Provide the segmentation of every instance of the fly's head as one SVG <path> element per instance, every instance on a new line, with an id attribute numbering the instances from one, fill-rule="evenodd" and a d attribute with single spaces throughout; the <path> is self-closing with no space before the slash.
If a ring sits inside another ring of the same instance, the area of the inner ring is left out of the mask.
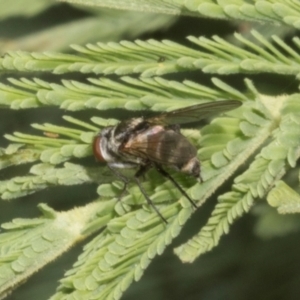
<path id="1" fill-rule="evenodd" d="M 100 162 L 107 162 L 112 161 L 111 149 L 114 148 L 112 144 L 114 143 L 113 138 L 113 132 L 115 127 L 113 126 L 108 126 L 110 127 L 106 127 L 99 132 L 95 137 L 93 141 L 93 152 L 96 159 Z"/>
<path id="2" fill-rule="evenodd" d="M 123 121 L 122 121 L 115 126 L 109 126 L 102 129 L 100 133 L 94 138 L 93 145 L 93 151 L 94 155 L 99 162 L 103 162 L 114 163 L 121 159 L 124 160 L 124 155 L 120 154 L 120 150 L 124 144 L 126 144 L 128 140 L 137 134 L 144 129 L 147 125 L 143 118 L 135 118 Z"/>

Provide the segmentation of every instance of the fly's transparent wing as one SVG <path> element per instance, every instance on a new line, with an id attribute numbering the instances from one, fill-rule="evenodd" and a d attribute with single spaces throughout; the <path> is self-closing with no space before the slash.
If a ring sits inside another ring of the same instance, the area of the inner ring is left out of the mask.
<path id="1" fill-rule="evenodd" d="M 168 112 L 159 115 L 148 119 L 146 121 L 153 124 L 165 124 L 169 125 L 190 123 L 197 122 L 203 119 L 219 113 L 225 112 L 239 107 L 242 103 L 236 100 L 224 100 L 222 101 L 217 101 L 204 103 L 186 107 Z"/>

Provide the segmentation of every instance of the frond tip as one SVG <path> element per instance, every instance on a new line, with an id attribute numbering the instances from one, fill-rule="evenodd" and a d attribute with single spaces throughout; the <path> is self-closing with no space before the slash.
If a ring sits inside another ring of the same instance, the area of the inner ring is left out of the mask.
<path id="1" fill-rule="evenodd" d="M 278 181 L 275 186 L 269 193 L 267 197 L 267 201 L 272 207 L 276 207 L 279 213 L 283 214 L 298 213 L 300 212 L 300 195 L 296 191 L 289 187 L 286 183 L 282 181 Z"/>

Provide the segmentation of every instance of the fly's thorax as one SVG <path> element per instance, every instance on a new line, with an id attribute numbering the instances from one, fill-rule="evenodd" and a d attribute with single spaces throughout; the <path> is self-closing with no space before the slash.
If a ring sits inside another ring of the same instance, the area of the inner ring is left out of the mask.
<path id="1" fill-rule="evenodd" d="M 142 157 L 132 155 L 128 153 L 123 152 L 124 146 L 137 136 L 146 131 L 149 126 L 147 122 L 142 118 L 135 118 L 129 120 L 120 122 L 118 125 L 104 128 L 94 139 L 93 147 L 94 155 L 98 161 L 111 163 L 122 164 L 126 163 L 143 164 L 145 163 L 145 159 L 141 158 Z"/>
<path id="2" fill-rule="evenodd" d="M 120 145 L 127 142 L 127 140 L 131 138 L 131 136 L 137 134 L 144 127 L 146 123 L 143 118 L 133 118 L 133 119 L 122 121 L 113 129 L 113 133 L 112 134 L 116 144 Z"/>
<path id="3" fill-rule="evenodd" d="M 149 126 L 147 124 L 147 128 L 146 125 L 143 130 L 138 130 L 134 135 L 133 133 L 129 139 L 127 139 L 126 143 L 123 143 L 123 148 L 127 148 L 135 147 L 135 145 L 142 145 L 146 148 L 150 147 L 149 150 L 153 148 L 153 145 L 149 145 L 153 143 L 157 145 L 156 141 L 152 141 L 151 138 L 154 137 L 160 132 L 164 131 L 164 127 L 159 125 Z M 143 123 L 139 124 L 142 125 L 142 124 Z"/>

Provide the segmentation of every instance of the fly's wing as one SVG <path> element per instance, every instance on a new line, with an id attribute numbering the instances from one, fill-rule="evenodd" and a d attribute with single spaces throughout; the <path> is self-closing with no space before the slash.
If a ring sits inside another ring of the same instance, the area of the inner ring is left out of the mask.
<path id="1" fill-rule="evenodd" d="M 203 104 L 198 104 L 191 106 L 186 107 L 168 112 L 159 115 L 148 119 L 146 121 L 152 124 L 161 124 L 168 125 L 179 124 L 183 124 L 197 122 L 203 119 L 219 113 L 225 112 L 240 107 L 242 102 L 235 100 L 225 100 L 221 101 L 208 102 Z"/>

